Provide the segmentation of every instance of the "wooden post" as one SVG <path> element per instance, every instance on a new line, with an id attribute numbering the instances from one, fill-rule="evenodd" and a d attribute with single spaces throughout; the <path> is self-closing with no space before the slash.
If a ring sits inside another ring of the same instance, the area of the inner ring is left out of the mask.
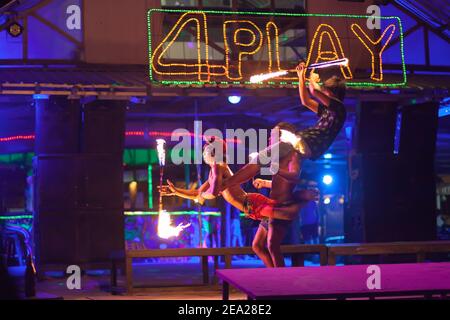
<path id="1" fill-rule="evenodd" d="M 127 294 L 132 295 L 133 293 L 133 287 L 132 283 L 133 279 L 132 268 L 132 258 L 128 256 L 126 256 L 126 286 Z"/>
<path id="2" fill-rule="evenodd" d="M 322 266 L 326 266 L 328 262 L 328 249 L 326 248 L 322 249 L 321 249 L 319 253 L 320 257 L 320 265 Z"/>
<path id="3" fill-rule="evenodd" d="M 214 258 L 214 271 L 213 280 L 213 284 L 216 284 L 218 279 L 217 280 L 216 271 L 217 270 L 219 269 L 219 256 L 215 255 Z"/>
<path id="4" fill-rule="evenodd" d="M 228 281 L 227 283 L 224 279 L 223 281 L 222 288 L 222 299 L 225 300 L 229 300 L 229 286 Z"/>
<path id="5" fill-rule="evenodd" d="M 202 266 L 203 280 L 203 284 L 209 284 L 209 269 L 208 260 L 208 256 L 203 256 L 201 257 L 202 261 Z"/>
<path id="6" fill-rule="evenodd" d="M 114 294 L 116 293 L 117 285 L 117 266 L 116 261 L 113 257 L 111 260 L 111 273 L 110 278 L 111 284 L 110 282 L 111 289 L 111 293 Z"/>
<path id="7" fill-rule="evenodd" d="M 334 253 L 329 251 L 328 252 L 328 265 L 332 266 L 336 265 L 336 257 Z"/>
<path id="8" fill-rule="evenodd" d="M 292 266 L 297 267 L 304 267 L 304 254 L 299 253 L 295 253 L 293 254 L 292 255 Z"/>
<path id="9" fill-rule="evenodd" d="M 225 255 L 225 267 L 226 269 L 230 269 L 232 266 L 231 267 L 232 262 L 231 259 L 232 261 L 232 256 L 230 255 Z"/>

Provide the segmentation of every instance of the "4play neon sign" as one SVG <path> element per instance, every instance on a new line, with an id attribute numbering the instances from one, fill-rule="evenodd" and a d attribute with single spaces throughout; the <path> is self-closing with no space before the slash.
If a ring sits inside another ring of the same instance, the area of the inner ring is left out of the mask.
<path id="1" fill-rule="evenodd" d="M 149 59 L 149 76 L 151 82 L 166 85 L 250 85 L 250 76 L 260 73 L 269 73 L 292 68 L 302 55 L 308 64 L 347 58 L 350 64 L 337 67 L 335 71 L 347 80 L 348 85 L 359 86 L 400 86 L 406 84 L 406 73 L 403 48 L 403 37 L 401 21 L 398 17 L 379 17 L 382 22 L 382 30 L 369 30 L 366 25 L 366 20 L 374 16 L 356 15 L 267 13 L 257 12 L 201 11 L 163 9 L 151 9 L 148 13 Z M 399 44 L 390 50 L 397 50 L 402 62 L 398 70 L 388 76 L 384 75 L 383 56 L 394 40 Z M 295 74 L 288 74 L 270 80 L 261 82 L 259 87 L 297 84 Z"/>

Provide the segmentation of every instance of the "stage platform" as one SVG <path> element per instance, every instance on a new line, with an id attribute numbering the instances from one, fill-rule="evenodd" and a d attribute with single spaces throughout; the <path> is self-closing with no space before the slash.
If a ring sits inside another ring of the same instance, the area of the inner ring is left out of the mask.
<path id="1" fill-rule="evenodd" d="M 368 265 L 328 266 L 305 268 L 301 267 L 281 268 L 229 269 L 216 271 L 217 276 L 223 280 L 223 299 L 227 300 L 229 296 L 229 285 L 240 290 L 247 295 L 248 299 L 336 299 L 359 298 L 394 297 L 420 296 L 427 298 L 449 298 L 450 288 L 450 263 L 414 263 L 412 264 L 380 264 L 381 282 L 381 289 L 368 289 L 367 280 L 370 275 L 367 271 Z"/>

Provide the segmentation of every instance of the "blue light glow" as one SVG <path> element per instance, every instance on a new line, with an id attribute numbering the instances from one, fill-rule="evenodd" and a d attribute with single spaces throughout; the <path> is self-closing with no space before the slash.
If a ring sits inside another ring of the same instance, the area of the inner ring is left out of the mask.
<path id="1" fill-rule="evenodd" d="M 450 116 L 450 106 L 446 106 L 448 107 L 441 107 L 439 110 L 439 117 L 441 117 Z"/>
<path id="2" fill-rule="evenodd" d="M 238 104 L 241 100 L 241 96 L 230 96 L 229 95 L 228 100 L 231 104 Z"/>
<path id="3" fill-rule="evenodd" d="M 394 148 L 393 152 L 394 154 L 398 154 L 399 153 L 400 143 L 401 126 L 402 120 L 402 114 L 401 110 L 398 110 L 397 115 L 396 121 L 396 125 L 394 137 Z"/>
<path id="4" fill-rule="evenodd" d="M 330 153 L 326 153 L 325 155 L 324 153 L 324 158 L 327 159 L 332 159 L 333 155 Z"/>
<path id="5" fill-rule="evenodd" d="M 38 100 L 45 100 L 49 99 L 49 95 L 43 94 L 34 94 L 33 97 L 33 99 Z"/>
<path id="6" fill-rule="evenodd" d="M 330 185 L 333 181 L 333 177 L 330 175 L 324 175 L 322 179 L 322 182 L 326 185 Z"/>

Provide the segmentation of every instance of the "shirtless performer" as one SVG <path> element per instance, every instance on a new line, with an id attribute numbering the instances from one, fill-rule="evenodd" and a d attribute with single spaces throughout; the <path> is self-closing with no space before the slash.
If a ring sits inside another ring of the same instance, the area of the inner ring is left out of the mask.
<path id="1" fill-rule="evenodd" d="M 290 144 L 288 148 L 280 146 L 280 158 L 277 172 L 272 177 L 272 181 L 257 179 L 254 182 L 255 187 L 260 188 L 264 187 L 271 188 L 270 195 L 270 200 L 276 202 L 279 206 L 284 204 L 289 208 L 291 203 L 296 203 L 296 192 L 294 190 L 299 181 L 300 170 L 301 166 L 301 155 Z M 289 227 L 291 220 L 298 215 L 300 207 L 297 205 L 295 214 L 290 214 L 288 219 L 285 219 L 283 215 L 279 216 L 273 215 L 272 217 L 268 216 L 258 217 L 261 221 L 260 225 L 255 235 L 252 245 L 254 251 L 267 267 L 282 267 L 285 265 L 283 256 L 281 252 L 281 243 Z M 255 163 L 249 163 L 242 168 L 234 175 L 227 179 L 223 183 L 222 188 L 232 188 L 249 180 L 258 174 L 261 168 L 259 161 Z M 281 130 L 295 133 L 296 127 L 286 122 L 280 122 L 275 128 Z M 305 202 L 309 201 L 316 200 L 318 196 L 317 192 L 311 191 L 305 199 Z M 269 149 L 273 147 L 272 143 L 268 148 Z M 305 193 L 306 189 L 300 192 Z M 261 203 L 263 206 L 268 204 Z"/>
<path id="2" fill-rule="evenodd" d="M 215 198 L 221 194 L 225 200 L 252 219 L 259 220 L 263 217 L 269 218 L 274 217 L 281 220 L 292 220 L 298 213 L 302 205 L 309 201 L 317 199 L 317 193 L 310 190 L 303 190 L 296 192 L 291 201 L 282 203 L 270 199 L 258 193 L 247 193 L 237 184 L 229 188 L 223 189 L 222 184 L 224 180 L 230 178 L 233 174 L 226 161 L 221 161 L 215 158 L 213 141 L 208 141 L 204 148 L 203 155 L 204 160 L 211 168 L 209 175 L 208 180 L 204 183 L 196 190 L 184 189 L 175 187 L 171 181 L 167 179 L 167 184 L 161 191 L 163 196 L 170 196 L 174 195 L 203 204 L 206 200 Z M 223 155 L 226 155 L 226 145 L 223 141 L 219 141 L 223 147 Z M 255 183 L 263 180 L 257 179 Z"/>

